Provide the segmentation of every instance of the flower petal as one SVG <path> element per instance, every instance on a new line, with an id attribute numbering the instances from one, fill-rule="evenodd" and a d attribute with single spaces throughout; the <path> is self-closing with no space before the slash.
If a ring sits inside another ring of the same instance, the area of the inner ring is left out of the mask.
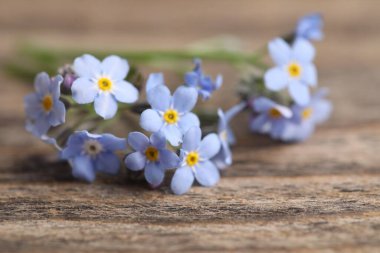
<path id="1" fill-rule="evenodd" d="M 148 109 L 142 112 L 140 119 L 140 126 L 145 130 L 151 132 L 156 132 L 160 130 L 163 125 L 163 120 L 156 111 L 151 109 Z"/>
<path id="2" fill-rule="evenodd" d="M 106 134 L 102 134 L 100 138 L 98 139 L 104 149 L 111 151 L 121 150 L 125 150 L 127 147 L 127 142 L 125 138 L 119 138 L 111 134 L 105 133 Z"/>
<path id="3" fill-rule="evenodd" d="M 115 116 L 118 107 L 114 97 L 113 96 L 113 95 L 107 92 L 102 92 L 104 93 L 100 93 L 98 97 L 96 97 L 94 101 L 94 105 L 96 113 L 105 119 L 109 119 Z"/>
<path id="4" fill-rule="evenodd" d="M 118 157 L 114 153 L 110 152 L 106 152 L 99 155 L 95 162 L 95 167 L 96 171 L 97 171 L 113 175 L 117 174 L 120 168 L 120 161 Z"/>
<path id="5" fill-rule="evenodd" d="M 103 60 L 101 64 L 102 74 L 107 76 L 111 78 L 112 80 L 117 81 L 123 80 L 127 76 L 129 69 L 129 65 L 127 61 L 128 60 L 126 60 L 114 55 L 112 55 L 107 57 Z"/>
<path id="6" fill-rule="evenodd" d="M 208 161 L 204 161 L 206 162 L 201 162 L 195 169 L 195 178 L 197 179 L 198 183 L 202 185 L 203 186 L 210 187 L 216 184 L 220 179 L 220 174 L 218 170 L 215 165 L 212 162 Z"/>
<path id="7" fill-rule="evenodd" d="M 50 85 L 51 81 L 49 75 L 45 72 L 41 72 L 35 77 L 34 86 L 37 93 L 41 96 L 43 96 L 50 92 Z"/>
<path id="8" fill-rule="evenodd" d="M 277 121 L 273 121 L 272 124 L 271 130 L 270 132 L 271 138 L 278 140 L 278 139 L 282 139 L 283 134 L 285 130 L 285 120 L 281 120 Z"/>
<path id="9" fill-rule="evenodd" d="M 206 159 L 206 160 L 210 159 L 216 155 L 219 152 L 221 145 L 220 141 L 217 135 L 213 133 L 212 134 L 208 134 L 208 135 L 204 137 L 199 146 L 199 152 L 202 159 Z"/>
<path id="10" fill-rule="evenodd" d="M 196 89 L 189 87 L 181 86 L 176 89 L 173 95 L 173 106 L 178 112 L 183 113 L 191 111 L 195 105 L 197 101 L 198 93 Z"/>
<path id="11" fill-rule="evenodd" d="M 33 94 L 29 94 L 24 97 L 24 105 L 26 114 L 28 118 L 37 118 L 43 113 L 42 110 L 41 102 L 37 94 L 35 93 L 31 93 Z"/>
<path id="12" fill-rule="evenodd" d="M 288 76 L 286 72 L 281 68 L 277 67 L 269 69 L 266 73 L 265 72 L 264 79 L 266 88 L 273 91 L 278 91 L 284 88 L 288 85 Z"/>
<path id="13" fill-rule="evenodd" d="M 293 44 L 293 58 L 303 63 L 308 63 L 312 62 L 315 56 L 315 49 L 311 43 L 307 40 L 302 38 L 297 38 Z"/>
<path id="14" fill-rule="evenodd" d="M 101 64 L 99 60 L 93 56 L 88 54 L 85 54 L 84 56 L 78 57 L 74 60 L 73 68 L 75 72 L 79 77 L 84 77 L 91 78 L 101 73 Z"/>
<path id="15" fill-rule="evenodd" d="M 148 163 L 145 169 L 144 173 L 145 177 L 149 184 L 155 187 L 159 186 L 163 181 L 165 173 L 156 163 Z"/>
<path id="16" fill-rule="evenodd" d="M 201 142 L 201 134 L 202 136 L 201 129 L 198 127 L 191 127 L 185 134 L 183 140 L 182 149 L 188 151 L 192 151 L 196 150 L 199 146 Z"/>
<path id="17" fill-rule="evenodd" d="M 150 143 L 155 147 L 159 149 L 164 149 L 166 146 L 166 140 L 165 135 L 161 132 L 155 132 L 157 133 L 153 133 L 150 137 Z"/>
<path id="18" fill-rule="evenodd" d="M 178 123 L 180 128 L 181 128 L 182 133 L 186 133 L 191 127 L 198 127 L 200 126 L 200 122 L 198 116 L 193 113 L 189 112 L 180 117 L 180 119 Z"/>
<path id="19" fill-rule="evenodd" d="M 172 190 L 174 194 L 181 195 L 185 193 L 190 189 L 192 185 L 194 180 L 194 176 L 191 168 L 186 166 L 187 167 L 182 167 L 177 169 L 175 172 L 171 182 L 171 190 Z"/>
<path id="20" fill-rule="evenodd" d="M 330 116 L 333 107 L 331 102 L 325 99 L 322 99 L 317 102 L 313 103 L 312 107 L 313 109 L 313 120 L 314 120 L 316 124 L 320 124 L 326 121 Z"/>
<path id="21" fill-rule="evenodd" d="M 311 86 L 316 86 L 317 84 L 317 71 L 314 65 L 313 64 L 309 64 L 304 66 L 303 65 L 302 77 L 301 77 L 304 82 Z"/>
<path id="22" fill-rule="evenodd" d="M 49 117 L 49 123 L 53 126 L 57 126 L 64 123 L 65 122 L 65 118 L 66 110 L 64 104 L 60 101 L 59 100 L 55 102 L 53 110 L 50 112 Z"/>
<path id="23" fill-rule="evenodd" d="M 212 160 L 212 161 L 218 169 L 222 170 L 226 168 L 232 164 L 232 153 L 228 143 L 224 142 L 221 142 L 222 144 L 221 148 L 219 152 Z"/>
<path id="24" fill-rule="evenodd" d="M 146 84 L 146 92 L 147 92 L 153 88 L 160 85 L 164 85 L 164 78 L 163 73 L 153 73 L 149 74 Z"/>
<path id="25" fill-rule="evenodd" d="M 113 88 L 112 93 L 118 101 L 125 103 L 133 103 L 137 101 L 139 94 L 137 88 L 130 83 L 122 80 L 115 83 Z"/>
<path id="26" fill-rule="evenodd" d="M 265 97 L 260 97 L 256 99 L 254 99 L 253 104 L 253 109 L 257 112 L 266 112 L 272 108 L 276 105 L 276 103 L 269 99 Z"/>
<path id="27" fill-rule="evenodd" d="M 268 43 L 268 49 L 271 56 L 271 57 L 276 64 L 281 66 L 282 65 L 286 64 L 289 60 L 291 56 L 291 50 L 289 46 L 284 40 L 280 38 L 277 38 Z"/>
<path id="28" fill-rule="evenodd" d="M 173 152 L 165 149 L 161 150 L 160 151 L 160 160 L 162 168 L 166 170 L 167 169 L 171 169 L 177 167 L 180 161 L 179 158 L 176 153 Z"/>
<path id="29" fill-rule="evenodd" d="M 161 130 L 163 134 L 164 134 L 166 138 L 172 146 L 179 146 L 182 142 L 182 138 L 183 134 L 182 133 L 178 127 L 174 125 L 165 125 Z"/>
<path id="30" fill-rule="evenodd" d="M 72 94 L 73 98 L 77 103 L 81 104 L 92 103 L 98 93 L 98 88 L 95 83 L 86 78 L 77 78 L 73 83 L 71 87 Z"/>
<path id="31" fill-rule="evenodd" d="M 199 82 L 199 75 L 196 73 L 192 71 L 193 72 L 190 72 L 186 73 L 184 78 L 185 84 L 186 85 L 192 87 L 197 86 Z"/>
<path id="32" fill-rule="evenodd" d="M 88 139 L 88 132 L 86 131 L 80 131 L 73 133 L 68 139 L 66 146 L 62 151 L 61 154 L 61 158 L 64 159 L 69 159 L 74 157 L 82 153 L 82 149 L 84 141 Z"/>
<path id="33" fill-rule="evenodd" d="M 295 101 L 298 104 L 304 106 L 308 104 L 310 100 L 310 95 L 308 87 L 297 81 L 294 81 L 290 83 L 289 88 L 289 92 L 291 96 Z"/>
<path id="34" fill-rule="evenodd" d="M 261 114 L 251 120 L 250 125 L 250 127 L 251 131 L 259 133 L 266 133 L 268 129 L 267 125 L 270 124 L 269 118 L 268 118 L 267 114 Z"/>
<path id="35" fill-rule="evenodd" d="M 128 136 L 128 143 L 134 150 L 142 152 L 145 152 L 146 148 L 150 145 L 148 137 L 143 134 L 144 133 L 136 132 L 130 132 Z"/>
<path id="36" fill-rule="evenodd" d="M 132 153 L 127 156 L 124 161 L 127 168 L 133 171 L 138 171 L 143 170 L 146 164 L 146 159 L 145 155 L 138 151 L 133 153 Z"/>
<path id="37" fill-rule="evenodd" d="M 76 178 L 84 180 L 88 182 L 92 182 L 94 181 L 96 176 L 92 161 L 90 157 L 80 155 L 75 157 L 71 160 L 72 168 L 72 175 Z"/>
<path id="38" fill-rule="evenodd" d="M 170 106 L 171 98 L 170 91 L 167 87 L 163 85 L 159 85 L 154 88 L 150 89 L 148 93 L 147 94 L 147 99 L 149 104 L 151 105 L 152 109 L 160 111 L 166 111 Z"/>

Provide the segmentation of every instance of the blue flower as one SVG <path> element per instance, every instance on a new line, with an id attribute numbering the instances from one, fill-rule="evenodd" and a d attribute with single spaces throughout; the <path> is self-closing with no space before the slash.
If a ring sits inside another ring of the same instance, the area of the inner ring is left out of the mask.
<path id="1" fill-rule="evenodd" d="M 230 108 L 225 114 L 221 109 L 218 109 L 218 115 L 219 119 L 218 126 L 218 136 L 221 144 L 221 148 L 218 154 L 212 159 L 216 166 L 220 169 L 224 169 L 232 164 L 232 154 L 230 149 L 230 145 L 232 145 L 236 142 L 234 134 L 229 124 L 233 117 L 241 111 L 247 106 L 247 102 L 242 102 Z"/>
<path id="2" fill-rule="evenodd" d="M 202 96 L 203 100 L 208 100 L 213 92 L 221 87 L 223 80 L 222 76 L 220 75 L 217 76 L 215 81 L 212 80 L 210 76 L 208 76 L 204 75 L 201 66 L 201 60 L 199 59 L 195 59 L 194 61 L 195 67 L 192 71 L 185 74 L 185 85 L 196 88 L 201 96 Z"/>
<path id="3" fill-rule="evenodd" d="M 47 73 L 41 73 L 36 76 L 34 84 L 36 92 L 25 96 L 24 100 L 24 104 L 27 118 L 26 129 L 37 137 L 39 137 L 47 133 L 51 126 L 57 126 L 64 123 L 66 110 L 64 104 L 59 100 L 60 96 L 60 86 L 63 80 L 63 78 L 59 75 L 51 79 L 50 78 Z"/>
<path id="4" fill-rule="evenodd" d="M 141 114 L 140 123 L 141 127 L 147 131 L 152 132 L 162 132 L 171 145 L 178 146 L 182 141 L 183 134 L 189 129 L 194 126 L 199 126 L 200 124 L 198 117 L 194 114 L 190 112 L 197 102 L 197 93 L 195 89 L 182 86 L 180 86 L 174 93 L 172 97 L 168 88 L 164 85 L 158 85 L 148 91 L 147 96 L 148 103 L 151 105 L 152 109 L 147 109 Z"/>
<path id="5" fill-rule="evenodd" d="M 131 170 L 136 171 L 144 170 L 145 177 L 149 184 L 155 187 L 159 186 L 162 182 L 164 178 L 165 172 L 168 169 L 175 168 L 179 162 L 179 158 L 174 152 L 170 151 L 166 148 L 166 140 L 164 135 L 160 133 L 153 133 L 150 137 L 150 139 L 143 134 L 139 132 L 131 132 L 128 137 L 128 143 L 136 152 L 130 154 L 126 157 L 125 162 L 126 166 Z"/>
<path id="6" fill-rule="evenodd" d="M 117 101 L 125 103 L 134 103 L 138 98 L 138 90 L 130 83 L 124 80 L 129 70 L 129 66 L 127 61 L 117 56 L 109 56 L 101 62 L 91 55 L 83 55 L 83 56 L 76 58 L 73 65 L 73 68 L 78 77 L 73 83 L 71 87 L 74 100 L 80 104 L 85 104 L 94 102 L 94 106 L 96 113 L 105 119 L 110 119 L 116 114 L 118 105 L 117 106 Z"/>
<path id="7" fill-rule="evenodd" d="M 312 97 L 310 103 L 306 106 L 293 105 L 292 108 L 293 116 L 286 124 L 285 130 L 282 136 L 282 140 L 285 141 L 294 142 L 303 141 L 309 138 L 314 131 L 316 126 L 324 122 L 328 119 L 330 115 L 332 110 L 332 106 L 331 102 L 326 99 L 327 91 L 326 89 L 321 89 Z"/>
<path id="8" fill-rule="evenodd" d="M 323 20 L 322 16 L 318 13 L 313 13 L 304 16 L 300 18 L 297 24 L 296 31 L 296 35 L 297 37 L 301 37 L 308 40 L 321 40 L 323 37 Z"/>
<path id="9" fill-rule="evenodd" d="M 292 117 L 292 113 L 290 109 L 284 106 L 278 104 L 269 99 L 264 97 L 261 97 L 254 100 L 253 104 L 253 108 L 258 114 L 251 122 L 250 126 L 251 130 L 255 132 L 264 134 L 268 132 L 273 139 L 281 139 L 286 127 L 287 120 Z"/>
<path id="10" fill-rule="evenodd" d="M 114 152 L 118 150 L 126 150 L 126 139 L 118 138 L 110 134 L 104 134 L 100 135 L 96 134 L 91 134 L 86 131 L 79 131 L 72 134 L 69 138 L 66 146 L 61 153 L 62 158 L 68 160 L 72 167 L 72 173 L 74 177 L 90 182 L 94 181 L 97 172 L 102 172 L 110 174 L 117 174 L 120 167 L 120 162 L 118 157 Z"/>
<path id="11" fill-rule="evenodd" d="M 273 60 L 277 65 L 277 66 L 268 70 L 264 76 L 265 84 L 268 89 L 274 91 L 278 91 L 288 87 L 291 96 L 297 104 L 302 105 L 308 104 L 310 100 L 309 86 L 317 86 L 317 70 L 312 62 L 315 55 L 315 50 L 311 43 L 305 39 L 299 38 L 295 40 L 295 41 L 291 48 L 284 40 L 277 38 L 269 43 L 269 51 Z"/>
<path id="12" fill-rule="evenodd" d="M 172 179 L 171 186 L 172 191 L 176 194 L 184 194 L 190 189 L 195 178 L 202 186 L 210 187 L 214 185 L 219 181 L 220 177 L 219 171 L 215 165 L 210 159 L 214 157 L 219 152 L 221 144 L 217 135 L 215 134 L 209 134 L 201 141 L 201 129 L 198 127 L 193 127 L 188 130 L 184 136 L 184 141 L 181 150 L 181 166 L 176 170 Z"/>

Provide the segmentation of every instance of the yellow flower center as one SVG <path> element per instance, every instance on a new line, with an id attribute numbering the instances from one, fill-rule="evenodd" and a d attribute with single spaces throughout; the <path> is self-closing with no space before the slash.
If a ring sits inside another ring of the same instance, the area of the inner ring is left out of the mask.
<path id="1" fill-rule="evenodd" d="M 288 72 L 291 77 L 296 78 L 300 77 L 301 76 L 302 68 L 298 63 L 292 63 L 288 65 Z"/>
<path id="2" fill-rule="evenodd" d="M 276 119 L 280 118 L 282 116 L 281 112 L 277 109 L 275 108 L 271 108 L 268 112 L 269 116 Z"/>
<path id="3" fill-rule="evenodd" d="M 93 139 L 88 139 L 90 140 L 85 141 L 84 146 L 83 148 L 86 153 L 91 156 L 95 156 L 100 153 L 103 149 L 103 147 L 98 141 Z"/>
<path id="4" fill-rule="evenodd" d="M 168 109 L 164 114 L 164 116 L 163 116 L 165 121 L 169 124 L 173 124 L 177 123 L 179 119 L 179 115 L 177 111 L 172 109 Z"/>
<path id="5" fill-rule="evenodd" d="M 109 91 L 112 87 L 112 82 L 109 78 L 103 77 L 98 80 L 98 86 L 100 90 L 105 91 Z"/>
<path id="6" fill-rule="evenodd" d="M 43 99 L 42 100 L 42 105 L 43 109 L 45 112 L 49 112 L 52 109 L 53 105 L 53 100 L 51 95 L 45 95 Z"/>
<path id="7" fill-rule="evenodd" d="M 196 165 L 197 163 L 198 165 L 199 160 L 199 156 L 198 152 L 192 151 L 193 152 L 189 152 L 186 157 L 186 162 L 188 166 L 192 167 Z"/>
<path id="8" fill-rule="evenodd" d="M 312 108 L 306 108 L 302 111 L 301 116 L 303 120 L 309 119 L 312 115 L 313 111 Z"/>
<path id="9" fill-rule="evenodd" d="M 151 146 L 147 148 L 145 152 L 146 157 L 149 161 L 154 162 L 158 160 L 159 158 L 159 150 L 158 152 L 157 148 Z"/>

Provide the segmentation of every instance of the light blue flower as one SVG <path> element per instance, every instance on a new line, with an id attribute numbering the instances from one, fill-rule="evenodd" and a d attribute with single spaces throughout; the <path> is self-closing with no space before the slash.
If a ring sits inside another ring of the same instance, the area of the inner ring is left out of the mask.
<path id="1" fill-rule="evenodd" d="M 315 49 L 309 41 L 301 38 L 296 39 L 291 48 L 283 39 L 277 38 L 269 43 L 269 52 L 273 60 L 277 65 L 277 66 L 268 70 L 264 76 L 265 84 L 268 89 L 274 91 L 278 91 L 287 87 L 291 96 L 298 105 L 307 105 L 310 100 L 310 95 L 309 86 L 317 86 L 317 70 L 312 62 L 315 55 Z"/>
<path id="2" fill-rule="evenodd" d="M 296 31 L 296 37 L 301 37 L 308 40 L 319 40 L 323 39 L 323 20 L 322 16 L 318 13 L 311 13 L 300 18 L 297 24 Z"/>
<path id="3" fill-rule="evenodd" d="M 306 106 L 293 105 L 292 108 L 293 116 L 286 124 L 285 130 L 283 134 L 281 139 L 284 141 L 294 142 L 303 141 L 307 139 L 311 136 L 314 131 L 316 126 L 324 122 L 328 119 L 330 115 L 332 110 L 332 106 L 331 102 L 325 99 L 328 93 L 326 89 L 320 89 L 311 99 L 310 103 Z"/>
<path id="4" fill-rule="evenodd" d="M 253 109 L 258 115 L 254 117 L 251 121 L 250 127 L 252 131 L 263 134 L 269 133 L 272 139 L 281 139 L 284 132 L 287 121 L 289 119 L 292 117 L 292 113 L 289 108 L 278 104 L 269 99 L 264 97 L 260 97 L 253 101 Z"/>
<path id="5" fill-rule="evenodd" d="M 51 79 L 50 78 L 47 73 L 40 73 L 35 77 L 34 85 L 36 92 L 25 96 L 24 103 L 27 120 L 26 126 L 26 130 L 39 137 L 47 133 L 51 126 L 57 126 L 64 123 L 66 111 L 64 104 L 59 100 L 60 96 L 60 86 L 64 78 L 58 75 Z"/>
<path id="6" fill-rule="evenodd" d="M 233 117 L 243 110 L 247 106 L 247 102 L 242 102 L 230 108 L 225 114 L 221 109 L 218 109 L 218 115 L 219 119 L 218 126 L 218 136 L 221 144 L 221 148 L 218 154 L 212 159 L 216 166 L 220 169 L 224 169 L 232 164 L 232 153 L 230 147 L 232 145 L 236 142 L 234 134 L 229 124 Z"/>
<path id="7" fill-rule="evenodd" d="M 158 85 L 148 91 L 147 96 L 148 103 L 151 105 L 152 109 L 147 109 L 141 114 L 140 123 L 141 127 L 147 131 L 152 132 L 162 132 L 171 145 L 178 146 L 182 141 L 183 134 L 189 129 L 194 126 L 199 126 L 200 124 L 198 117 L 194 114 L 190 112 L 197 102 L 197 93 L 196 89 L 180 86 L 174 93 L 172 97 L 169 90 L 165 85 Z"/>
<path id="8" fill-rule="evenodd" d="M 100 135 L 96 134 L 91 134 L 86 131 L 79 131 L 72 134 L 69 138 L 66 147 L 62 150 L 61 155 L 62 158 L 68 160 L 72 167 L 72 173 L 74 177 L 90 182 L 94 181 L 97 172 L 101 172 L 111 174 L 113 175 L 118 173 L 120 166 L 120 162 L 118 157 L 114 152 L 118 150 L 126 150 L 126 139 L 118 138 L 110 134 L 104 134 Z"/>
<path id="9" fill-rule="evenodd" d="M 153 133 L 150 137 L 150 139 L 143 134 L 139 132 L 131 132 L 128 137 L 128 143 L 136 152 L 131 153 L 126 157 L 125 162 L 127 168 L 133 171 L 140 171 L 144 169 L 144 173 L 145 177 L 149 184 L 155 187 L 159 186 L 163 180 L 167 169 L 175 168 L 179 162 L 179 157 L 175 153 L 171 151 L 166 148 L 166 141 L 165 136 L 161 133 Z"/>
<path id="10" fill-rule="evenodd" d="M 94 102 L 94 106 L 96 113 L 105 119 L 110 119 L 116 114 L 118 105 L 117 106 L 117 101 L 124 103 L 134 103 L 138 98 L 139 92 L 132 84 L 124 80 L 126 77 L 129 70 L 129 66 L 127 61 L 117 56 L 109 56 L 101 62 L 93 56 L 87 54 L 75 59 L 73 66 L 73 68 L 78 77 L 72 84 L 71 88 L 74 100 L 80 104 L 85 104 Z"/>
<path id="11" fill-rule="evenodd" d="M 202 96 L 203 100 L 208 100 L 213 92 L 221 87 L 223 80 L 222 76 L 218 75 L 215 80 L 215 81 L 212 80 L 210 76 L 204 75 L 201 66 L 201 60 L 199 59 L 195 59 L 194 61 L 195 67 L 192 71 L 185 74 L 185 85 L 196 88 L 201 96 Z"/>
<path id="12" fill-rule="evenodd" d="M 220 175 L 218 170 L 214 163 L 210 160 L 219 152 L 221 144 L 217 135 L 215 134 L 209 134 L 201 140 L 201 129 L 198 127 L 193 127 L 188 130 L 184 136 L 184 141 L 181 150 L 181 166 L 176 170 L 172 179 L 171 186 L 172 191 L 176 194 L 184 194 L 190 189 L 195 178 L 199 184 L 203 186 L 210 187 L 216 184 L 220 180 Z"/>

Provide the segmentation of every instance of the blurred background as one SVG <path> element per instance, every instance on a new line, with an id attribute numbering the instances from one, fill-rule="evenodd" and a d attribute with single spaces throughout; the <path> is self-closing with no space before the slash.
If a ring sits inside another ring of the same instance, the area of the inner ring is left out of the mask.
<path id="1" fill-rule="evenodd" d="M 92 50 L 156 50 L 196 48 L 208 41 L 223 38 L 230 48 L 250 52 L 261 47 L 275 37 L 293 30 L 299 17 L 311 12 L 321 12 L 325 20 L 325 40 L 315 43 L 318 51 L 316 61 L 319 72 L 319 85 L 330 88 L 335 107 L 334 114 L 327 126 L 339 126 L 378 120 L 380 104 L 380 74 L 378 69 L 380 56 L 380 0 L 332 0 L 328 1 L 264 0 L 225 0 L 221 1 L 201 0 L 186 1 L 168 0 L 161 1 L 83 0 L 48 1 L 44 0 L 16 0 L 10 1 L 0 0 L 0 81 L 0 98 L 3 104 L 0 108 L 2 136 L 6 139 L 23 129 L 23 96 L 31 90 L 31 86 L 21 85 L 25 82 L 6 73 L 5 66 L 11 60 L 24 61 L 17 53 L 22 45 L 29 44 L 37 45 L 42 48 L 59 49 Z M 212 74 L 223 73 L 225 80 L 222 90 L 214 95 L 211 103 L 221 105 L 225 109 L 237 102 L 233 94 L 239 78 L 239 73 L 223 64 L 215 65 L 205 62 L 206 70 Z M 19 139 L 9 139 L 10 144 L 25 140 L 23 135 L 17 135 Z M 159 67 L 143 70 L 146 75 L 151 71 L 160 71 Z M 193 68 L 190 61 L 188 68 Z M 18 127 L 10 129 L 10 125 Z"/>

